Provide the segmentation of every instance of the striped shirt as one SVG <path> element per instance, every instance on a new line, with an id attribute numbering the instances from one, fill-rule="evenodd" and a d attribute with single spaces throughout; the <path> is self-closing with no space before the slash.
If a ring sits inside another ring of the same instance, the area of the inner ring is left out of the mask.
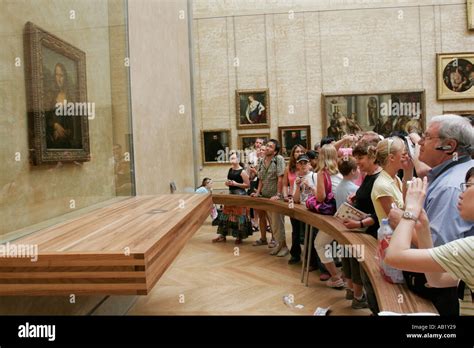
<path id="1" fill-rule="evenodd" d="M 474 236 L 461 238 L 429 250 L 431 257 L 449 273 L 455 277 L 464 281 L 469 288 L 474 292 Z"/>

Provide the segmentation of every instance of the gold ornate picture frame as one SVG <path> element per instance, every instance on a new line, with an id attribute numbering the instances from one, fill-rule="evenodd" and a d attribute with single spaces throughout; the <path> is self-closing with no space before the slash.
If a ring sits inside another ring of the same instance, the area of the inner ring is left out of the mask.
<path id="1" fill-rule="evenodd" d="M 270 128 L 270 114 L 269 89 L 256 89 L 254 90 L 236 90 L 236 105 L 237 125 L 237 129 L 264 128 Z"/>
<path id="2" fill-rule="evenodd" d="M 285 158 L 289 158 L 292 148 L 296 145 L 301 145 L 305 147 L 305 149 L 310 150 L 312 149 L 311 138 L 311 131 L 310 125 L 305 125 L 301 126 L 290 126 L 278 127 L 278 131 L 279 141 L 281 145 L 281 155 L 285 157 Z"/>
<path id="3" fill-rule="evenodd" d="M 202 161 L 203 165 L 216 165 L 229 164 L 228 157 L 230 153 L 231 149 L 231 133 L 230 129 L 214 129 L 210 130 L 201 130 L 201 137 Z"/>
<path id="4" fill-rule="evenodd" d="M 384 136 L 389 136 L 392 131 L 423 132 L 425 125 L 425 90 L 415 90 L 411 91 L 399 91 L 356 93 L 334 93 L 322 95 L 323 135 L 333 136 L 337 141 L 346 134 L 354 134 L 363 131 L 374 131 Z"/>
<path id="5" fill-rule="evenodd" d="M 437 54 L 437 94 L 438 100 L 449 100 L 470 99 L 474 98 L 474 52 L 469 53 L 465 52 L 461 53 L 443 53 Z"/>
<path id="6" fill-rule="evenodd" d="M 25 26 L 24 35 L 25 65 L 25 73 L 27 97 L 27 105 L 30 151 L 30 157 L 34 165 L 48 163 L 78 161 L 90 161 L 89 119 L 90 113 L 87 101 L 86 72 L 86 56 L 84 52 L 32 23 L 28 22 Z"/>
<path id="7" fill-rule="evenodd" d="M 266 143 L 271 137 L 270 133 L 262 133 L 256 134 L 252 133 L 250 134 L 239 134 L 238 137 L 238 150 L 244 151 L 247 149 L 253 149 L 254 145 L 256 139 L 259 138 L 263 139 Z"/>

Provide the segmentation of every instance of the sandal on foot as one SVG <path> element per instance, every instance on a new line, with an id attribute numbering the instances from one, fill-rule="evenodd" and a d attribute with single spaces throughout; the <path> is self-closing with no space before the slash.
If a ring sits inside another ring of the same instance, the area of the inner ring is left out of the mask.
<path id="1" fill-rule="evenodd" d="M 278 254 L 283 248 L 280 244 L 279 246 L 278 246 L 274 248 L 273 249 L 269 254 L 273 256 Z"/>
<path id="2" fill-rule="evenodd" d="M 255 246 L 259 246 L 266 245 L 268 244 L 267 240 L 258 239 L 258 240 L 253 243 L 252 245 Z"/>
<path id="3" fill-rule="evenodd" d="M 274 240 L 273 240 L 268 244 L 268 248 L 274 248 L 278 246 L 278 243 Z"/>
<path id="4" fill-rule="evenodd" d="M 225 242 L 226 242 L 226 237 L 222 236 L 219 236 L 217 237 L 213 239 L 212 238 L 212 243 Z"/>

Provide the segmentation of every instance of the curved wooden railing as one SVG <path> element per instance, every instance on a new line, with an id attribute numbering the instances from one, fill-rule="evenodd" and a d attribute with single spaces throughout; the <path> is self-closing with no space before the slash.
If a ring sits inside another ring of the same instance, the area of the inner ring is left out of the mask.
<path id="1" fill-rule="evenodd" d="M 390 311 L 400 313 L 417 313 L 424 312 L 437 313 L 436 309 L 430 301 L 421 298 L 412 292 L 404 284 L 392 284 L 385 281 L 379 271 L 377 261 L 375 257 L 376 253 L 377 242 L 372 236 L 362 233 L 358 233 L 347 230 L 340 220 L 332 216 L 327 216 L 313 213 L 306 209 L 303 205 L 295 204 L 293 208 L 289 208 L 288 203 L 281 201 L 273 201 L 268 199 L 226 194 L 213 194 L 212 199 L 215 204 L 220 204 L 238 206 L 277 212 L 299 220 L 331 235 L 339 244 L 350 245 L 364 245 L 364 258 L 360 261 L 370 280 L 375 291 L 380 311 Z"/>

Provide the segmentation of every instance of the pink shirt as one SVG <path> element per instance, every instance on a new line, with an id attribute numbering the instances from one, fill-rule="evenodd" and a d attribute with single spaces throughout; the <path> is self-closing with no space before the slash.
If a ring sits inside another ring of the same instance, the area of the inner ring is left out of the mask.
<path id="1" fill-rule="evenodd" d="M 289 193 L 293 194 L 292 193 L 292 190 L 294 186 L 294 183 L 296 179 L 296 170 L 293 174 L 288 168 L 288 179 Z"/>

